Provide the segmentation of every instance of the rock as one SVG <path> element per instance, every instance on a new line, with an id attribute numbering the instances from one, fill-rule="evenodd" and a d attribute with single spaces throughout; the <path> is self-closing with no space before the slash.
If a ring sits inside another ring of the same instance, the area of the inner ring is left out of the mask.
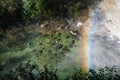
<path id="1" fill-rule="evenodd" d="M 40 27 L 42 28 L 46 25 L 43 24 L 41 24 Z"/>
<path id="2" fill-rule="evenodd" d="M 77 26 L 77 27 L 81 27 L 83 24 L 83 23 L 78 21 Z"/>
<path id="3" fill-rule="evenodd" d="M 61 30 L 61 27 L 58 27 L 57 30 Z"/>
<path id="4" fill-rule="evenodd" d="M 39 24 L 40 23 L 36 23 L 37 27 Z"/>
<path id="5" fill-rule="evenodd" d="M 71 34 L 76 36 L 78 34 L 72 31 L 70 31 Z"/>

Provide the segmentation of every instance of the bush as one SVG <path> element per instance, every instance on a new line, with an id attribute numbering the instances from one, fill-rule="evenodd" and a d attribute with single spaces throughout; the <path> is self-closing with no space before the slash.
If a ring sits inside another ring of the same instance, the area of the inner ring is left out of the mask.
<path id="1" fill-rule="evenodd" d="M 21 16 L 21 1 L 19 0 L 1 0 L 0 3 L 0 28 L 6 29 L 7 27 L 5 26 L 8 26 L 12 24 L 14 24 L 20 20 L 21 18 L 20 14 Z"/>
<path id="2" fill-rule="evenodd" d="M 83 7 L 83 3 L 80 2 L 82 1 L 76 1 L 78 0 L 74 1 L 71 1 L 73 0 L 69 1 L 65 0 L 66 1 L 56 0 L 51 0 L 53 1 L 47 0 L 33 0 L 35 1 L 31 0 L 21 0 L 23 1 L 17 0 L 8 0 L 10 1 L 6 0 L 2 0 L 1 3 L 0 7 L 1 7 L 0 17 L 1 16 L 5 16 L 3 15 L 8 14 L 4 12 L 7 11 L 9 12 L 7 13 L 9 13 L 16 14 L 14 13 L 19 14 L 17 13 L 21 14 L 24 19 L 29 19 L 34 18 L 39 15 L 41 15 L 42 17 L 42 15 L 46 17 L 47 15 L 52 16 L 57 15 L 61 15 L 66 13 L 67 14 L 66 12 L 69 11 L 69 12 L 71 11 L 77 11 L 79 7 L 81 7 L 80 3 L 81 4 L 82 4 Z M 71 10 L 70 11 L 71 7 L 73 7 L 73 9 Z"/>
<path id="3" fill-rule="evenodd" d="M 80 9 L 81 6 L 82 8 L 83 4 L 79 2 L 78 3 L 74 3 L 69 5 L 67 8 L 67 15 L 71 17 L 77 17 Z"/>
<path id="4" fill-rule="evenodd" d="M 79 10 L 83 9 L 84 8 L 85 8 L 90 5 L 96 1 L 99 1 L 97 0 L 70 0 L 71 1 L 67 0 L 62 0 L 64 1 L 58 0 L 1 0 L 0 5 L 0 27 L 4 28 L 4 26 L 8 26 L 12 24 L 14 24 L 19 21 L 28 21 L 32 19 L 39 18 L 37 17 L 49 18 L 58 16 L 61 17 L 74 17 L 78 16 Z"/>
<path id="5" fill-rule="evenodd" d="M 3 75 L 1 73 L 0 75 L 0 79 L 3 80 L 62 80 L 58 78 L 60 77 L 56 74 L 57 70 L 55 69 L 48 69 L 46 65 L 45 65 L 43 70 L 39 70 L 37 66 L 32 64 L 31 65 L 29 60 L 28 63 L 22 64 L 14 69 L 10 71 L 9 71 Z M 72 76 L 72 77 L 70 76 L 63 80 L 118 80 L 120 79 L 120 75 L 118 72 L 117 74 L 117 69 L 114 67 L 110 68 L 108 67 L 104 67 L 106 68 L 99 69 L 99 71 L 92 70 L 90 69 L 91 70 L 87 73 L 83 72 L 81 69 L 76 71 L 75 72 Z"/>
<path id="6" fill-rule="evenodd" d="M 22 7 L 22 16 L 24 20 L 28 19 L 26 20 L 31 19 L 32 19 L 40 15 L 41 15 L 42 7 L 42 0 L 23 0 Z"/>
<path id="7" fill-rule="evenodd" d="M 58 80 L 58 76 L 56 74 L 56 70 L 52 70 L 48 69 L 46 65 L 44 66 L 44 70 L 39 70 L 37 66 L 32 64 L 31 65 L 29 60 L 27 63 L 21 64 L 19 66 L 12 70 L 7 72 L 8 73 L 2 74 L 0 74 L 0 80 Z"/>
<path id="8" fill-rule="evenodd" d="M 48 0 L 44 0 L 43 3 L 44 9 L 43 13 L 45 17 L 57 16 L 66 17 L 72 17 L 77 16 L 79 11 L 82 6 L 83 8 L 83 3 L 82 5 L 81 1 L 73 0 L 67 1 L 69 0 L 60 1 L 62 0 L 51 0 L 53 1 Z"/>

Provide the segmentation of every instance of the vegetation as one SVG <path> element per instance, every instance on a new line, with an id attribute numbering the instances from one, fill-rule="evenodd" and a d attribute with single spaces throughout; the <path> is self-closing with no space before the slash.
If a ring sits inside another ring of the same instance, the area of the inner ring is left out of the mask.
<path id="1" fill-rule="evenodd" d="M 65 1 L 57 0 L 51 0 L 53 1 L 47 0 L 0 0 L 0 28 L 6 29 L 8 25 L 9 26 L 14 24 L 18 24 L 16 23 L 21 21 L 25 20 L 23 21 L 28 21 L 32 19 L 41 18 L 49 18 L 57 16 L 62 17 L 74 17 L 78 15 L 80 10 L 81 12 L 82 10 L 87 8 L 87 6 L 91 5 L 93 3 L 99 0 L 91 0 L 93 1 L 89 0 L 63 0 Z"/>
<path id="2" fill-rule="evenodd" d="M 102 1 L 100 0 L 62 0 L 64 1 L 58 0 L 0 0 L 0 80 L 119 80 L 120 78 L 120 73 L 119 69 L 114 66 L 112 68 L 108 67 L 102 68 L 98 70 L 94 70 L 90 69 L 87 73 L 82 71 L 82 69 L 76 69 L 72 70 L 75 72 L 71 73 L 68 73 L 71 75 L 66 76 L 65 74 L 65 79 L 61 78 L 61 77 L 58 73 L 59 70 L 56 69 L 56 64 L 60 63 L 62 58 L 63 57 L 70 52 L 70 48 L 74 48 L 76 40 L 75 36 L 71 35 L 67 29 L 56 30 L 56 25 L 52 26 L 48 24 L 43 27 L 38 26 L 34 25 L 29 25 L 29 27 L 17 26 L 17 28 L 14 28 L 13 25 L 17 24 L 17 23 L 22 21 L 26 23 L 28 21 L 41 18 L 45 18 L 64 17 L 70 18 L 71 17 L 76 17 L 80 14 L 78 13 L 84 9 L 85 9 L 96 1 Z M 8 26 L 12 26 L 11 30 L 8 29 Z M 6 30 L 5 32 L 3 31 Z"/>
<path id="3" fill-rule="evenodd" d="M 48 69 L 46 65 L 45 65 L 43 70 L 39 70 L 37 66 L 35 65 L 30 64 L 30 61 L 26 62 L 28 63 L 21 64 L 17 67 L 12 70 L 9 71 L 4 74 L 0 74 L 1 80 L 61 80 L 57 74 L 57 70 L 55 69 Z M 83 71 L 80 69 L 76 71 L 75 70 L 75 74 L 74 72 L 72 76 L 65 77 L 67 78 L 63 80 L 119 80 L 120 78 L 120 77 L 119 73 L 116 72 L 120 72 L 116 70 L 118 70 L 115 66 L 111 68 L 107 67 L 99 69 L 99 71 L 91 70 L 90 69 L 88 73 L 81 72 Z"/>
<path id="4" fill-rule="evenodd" d="M 4 67 L 4 69 L 8 69 L 6 70 L 13 68 L 13 65 L 16 66 L 21 62 L 26 62 L 28 59 L 32 61 L 32 63 L 36 64 L 41 68 L 43 68 L 43 65 L 47 64 L 48 67 L 50 67 L 58 63 L 63 56 L 64 56 L 66 55 L 64 54 L 69 52 L 71 47 L 74 45 L 75 41 L 74 36 L 73 36 L 68 32 L 63 30 L 63 31 L 54 30 L 56 29 L 53 27 L 47 28 L 50 26 L 43 27 L 45 28 L 37 27 L 35 28 L 31 26 L 30 27 L 22 28 L 16 28 L 12 30 L 8 31 L 5 33 L 1 31 L 0 36 L 0 66 Z"/>

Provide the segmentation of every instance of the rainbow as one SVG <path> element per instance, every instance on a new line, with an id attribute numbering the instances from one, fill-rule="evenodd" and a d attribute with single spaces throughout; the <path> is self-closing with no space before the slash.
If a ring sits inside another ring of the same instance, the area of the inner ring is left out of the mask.
<path id="1" fill-rule="evenodd" d="M 106 44 L 110 44 L 110 42 L 109 40 L 106 41 L 109 41 L 109 43 L 103 43 L 104 42 L 104 38 L 103 38 L 106 33 L 108 37 L 108 33 L 110 35 L 114 35 L 118 37 L 119 37 L 119 20 L 120 22 L 118 11 L 120 11 L 120 7 L 118 6 L 119 4 L 117 3 L 120 3 L 119 0 L 103 0 L 98 6 L 98 10 L 96 7 L 96 9 L 92 11 L 92 9 L 89 9 L 88 17 L 89 16 L 93 18 L 88 18 L 84 23 L 82 28 L 81 26 L 80 32 L 81 36 L 80 34 L 80 50 L 79 54 L 80 58 L 80 65 L 83 70 L 88 71 L 90 67 L 91 68 L 95 68 L 99 67 L 100 69 L 100 67 L 111 66 L 115 65 L 120 66 L 119 64 L 120 60 L 119 62 L 120 56 L 117 54 L 114 53 L 118 52 L 119 54 L 119 50 L 120 50 L 118 46 L 116 48 L 111 46 L 111 45 L 108 46 L 113 48 L 107 49 L 105 45 L 105 48 L 103 44 L 108 45 Z M 93 39 L 91 38 L 96 38 L 96 37 L 92 37 L 95 35 L 92 35 L 91 31 L 95 31 L 94 34 L 98 34 L 102 35 L 102 43 L 98 41 L 97 40 L 97 38 L 96 40 L 96 42 L 90 41 Z M 101 28 L 101 22 L 103 25 L 103 23 L 105 24 L 104 27 Z M 108 23 L 108 19 L 111 20 L 112 23 Z M 110 31 L 108 31 L 104 29 L 108 29 Z M 102 18 L 104 19 L 103 22 L 102 22 Z M 104 16 L 101 14 L 102 12 L 104 15 Z M 98 54 L 93 54 L 96 53 L 97 53 L 98 51 Z M 113 44 L 117 44 L 116 42 Z M 92 27 L 95 26 L 94 28 Z M 116 34 L 113 33 L 118 33 Z M 105 55 L 103 54 L 106 53 Z M 108 27 L 109 25 L 109 29 Z M 94 56 L 94 60 L 93 58 Z M 104 17 L 106 18 L 103 18 Z M 118 30 L 115 30 L 116 29 Z M 93 48 L 94 47 L 96 48 Z M 107 54 L 108 53 L 110 54 Z M 102 61 L 99 61 L 100 60 Z"/>
<path id="2" fill-rule="evenodd" d="M 79 54 L 80 58 L 80 64 L 81 68 L 85 71 L 88 71 L 89 69 L 89 53 L 88 55 L 89 51 L 89 45 L 88 47 L 89 43 L 89 33 L 90 27 L 89 29 L 90 22 L 90 18 L 88 18 L 84 23 L 82 28 L 81 26 L 80 33 L 80 56 Z M 89 9 L 88 14 L 90 17 L 91 15 L 91 9 Z"/>

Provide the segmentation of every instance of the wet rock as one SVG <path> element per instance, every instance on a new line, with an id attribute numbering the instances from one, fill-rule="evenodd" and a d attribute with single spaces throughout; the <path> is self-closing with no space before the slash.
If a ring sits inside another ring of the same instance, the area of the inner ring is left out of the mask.
<path id="1" fill-rule="evenodd" d="M 77 26 L 78 27 L 82 27 L 83 25 L 83 23 L 78 21 Z"/>
<path id="2" fill-rule="evenodd" d="M 73 31 L 70 31 L 71 34 L 77 36 L 77 33 Z"/>
<path id="3" fill-rule="evenodd" d="M 46 24 L 41 24 L 40 26 L 42 29 L 45 25 Z"/>

